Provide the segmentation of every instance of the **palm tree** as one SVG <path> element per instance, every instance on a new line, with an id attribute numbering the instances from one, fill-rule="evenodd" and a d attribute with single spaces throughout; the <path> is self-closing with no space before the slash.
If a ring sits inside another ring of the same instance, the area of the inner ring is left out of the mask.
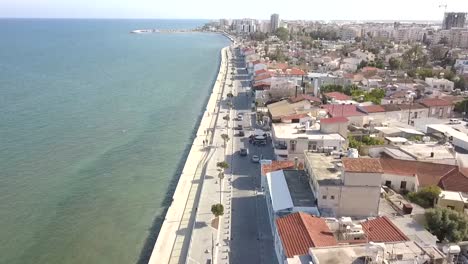
<path id="1" fill-rule="evenodd" d="M 220 197 L 220 204 L 222 201 L 222 181 L 224 178 L 224 171 L 220 170 L 218 174 L 218 177 L 220 181 L 219 182 L 219 188 L 220 190 L 219 189 Z"/>
<path id="2" fill-rule="evenodd" d="M 211 208 L 211 211 L 215 217 L 218 217 L 224 214 L 224 206 L 220 203 L 218 204 L 213 204 Z"/>
<path id="3" fill-rule="evenodd" d="M 225 115 L 223 118 L 225 121 L 226 119 L 226 126 L 227 128 L 230 120 L 229 114 Z M 224 136 L 222 135 L 221 135 L 222 137 Z"/>
<path id="4" fill-rule="evenodd" d="M 224 178 L 224 170 L 229 168 L 229 164 L 225 161 L 221 161 L 223 162 L 218 162 L 217 165 L 219 173 L 218 172 L 218 177 L 220 181 L 219 185 L 220 191 L 220 204 L 222 200 L 222 181 Z"/>
<path id="5" fill-rule="evenodd" d="M 227 144 L 227 143 L 229 140 L 230 139 L 228 135 L 226 134 L 222 134 L 221 137 L 223 139 L 224 143 L 224 148 L 226 148 Z"/>

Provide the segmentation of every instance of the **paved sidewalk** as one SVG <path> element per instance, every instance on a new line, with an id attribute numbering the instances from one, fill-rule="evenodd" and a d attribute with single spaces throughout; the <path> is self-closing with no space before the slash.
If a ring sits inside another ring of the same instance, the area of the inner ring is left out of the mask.
<path id="1" fill-rule="evenodd" d="M 223 94 L 223 99 L 220 104 L 221 108 L 216 128 L 213 135 L 213 143 L 215 150 L 213 154 L 208 161 L 198 207 L 198 211 L 194 222 L 189 252 L 186 263 L 205 263 L 210 259 L 215 263 L 228 263 L 228 254 L 226 247 L 230 239 L 230 212 L 231 214 L 230 193 L 232 190 L 231 182 L 232 178 L 230 169 L 226 169 L 224 179 L 220 181 L 218 175 L 217 162 L 225 160 L 226 156 L 232 155 L 232 145 L 233 139 L 232 122 L 227 122 L 222 118 L 229 114 L 231 121 L 234 117 L 230 114 L 233 111 L 229 109 L 227 95 L 232 89 L 227 85 Z M 211 212 L 211 205 L 221 202 L 224 206 L 224 214 L 220 219 L 218 229 L 213 228 L 211 224 L 214 218 Z M 222 134 L 228 134 L 230 139 L 226 148 L 223 147 L 224 143 L 221 137 Z M 231 83 L 230 79 L 231 77 L 230 71 L 228 71 L 226 85 Z M 229 123 L 228 127 L 225 126 Z"/>
<path id="2" fill-rule="evenodd" d="M 212 132 L 216 125 L 219 108 L 219 102 L 226 80 L 228 57 L 228 47 L 221 50 L 221 65 L 220 70 L 206 109 L 184 167 L 174 194 L 172 203 L 168 209 L 149 262 L 150 264 L 171 263 L 185 263 L 196 212 L 201 189 L 206 169 L 206 161 L 211 159 L 216 153 L 216 146 L 206 147 L 202 142 L 207 139 L 212 146 L 214 137 Z"/>

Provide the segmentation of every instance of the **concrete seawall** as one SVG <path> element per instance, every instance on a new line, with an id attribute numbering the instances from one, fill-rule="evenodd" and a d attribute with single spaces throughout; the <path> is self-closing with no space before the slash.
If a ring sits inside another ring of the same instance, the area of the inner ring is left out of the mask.
<path id="1" fill-rule="evenodd" d="M 191 234 L 193 221 L 195 217 L 199 196 L 199 192 L 203 183 L 203 170 L 210 153 L 210 148 L 204 146 L 203 141 L 209 141 L 207 145 L 211 145 L 213 141 L 212 132 L 216 124 L 217 116 L 219 113 L 219 103 L 221 99 L 226 80 L 226 75 L 228 71 L 229 47 L 226 47 L 221 50 L 221 57 L 220 68 L 204 113 L 202 117 L 194 140 L 181 174 L 170 205 L 167 212 L 149 261 L 150 264 L 174 263 L 184 263 L 186 257 Z"/>

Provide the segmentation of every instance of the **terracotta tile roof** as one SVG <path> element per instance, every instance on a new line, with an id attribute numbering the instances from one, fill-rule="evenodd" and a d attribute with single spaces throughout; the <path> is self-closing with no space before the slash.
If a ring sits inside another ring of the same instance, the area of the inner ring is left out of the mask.
<path id="1" fill-rule="evenodd" d="M 368 221 L 362 222 L 362 226 L 365 233 L 369 241 L 376 242 L 394 242 L 409 241 L 410 239 L 397 227 L 385 216 L 379 217 Z"/>
<path id="2" fill-rule="evenodd" d="M 268 71 L 264 69 L 259 70 L 255 71 L 255 75 L 260 75 L 266 73 L 268 73 Z"/>
<path id="3" fill-rule="evenodd" d="M 342 159 L 344 171 L 349 172 L 375 173 L 382 173 L 383 171 L 382 167 L 378 158 L 344 158 Z"/>
<path id="4" fill-rule="evenodd" d="M 468 192 L 468 177 L 462 172 L 458 170 L 460 169 L 454 169 L 442 177 L 441 178 L 439 182 L 438 186 L 445 190 L 459 192 Z"/>
<path id="5" fill-rule="evenodd" d="M 257 82 L 252 86 L 256 87 L 265 86 L 270 86 L 270 84 L 265 82 L 259 81 L 261 82 Z"/>
<path id="6" fill-rule="evenodd" d="M 427 107 L 445 106 L 449 106 L 453 104 L 452 103 L 448 101 L 441 99 L 433 98 L 435 99 L 424 99 L 420 101 L 419 102 L 423 105 Z"/>
<path id="7" fill-rule="evenodd" d="M 263 74 L 259 76 L 257 76 L 255 77 L 255 81 L 259 81 L 267 79 L 273 76 L 271 75 L 273 74 L 267 73 L 269 74 Z"/>
<path id="8" fill-rule="evenodd" d="M 445 175 L 450 172 L 457 167 L 452 165 L 438 164 L 427 162 L 394 159 L 388 158 L 381 158 L 380 163 L 385 173 L 389 174 L 409 176 L 418 176 L 418 181 L 420 186 L 423 187 L 431 185 L 438 185 L 441 178 Z"/>
<path id="9" fill-rule="evenodd" d="M 324 95 L 329 98 L 334 98 L 336 100 L 349 100 L 353 98 L 343 93 L 339 92 L 328 92 L 330 93 L 325 93 Z"/>
<path id="10" fill-rule="evenodd" d="M 296 68 L 290 68 L 292 69 L 287 69 L 283 70 L 284 73 L 290 75 L 305 75 L 305 72 L 303 70 Z"/>
<path id="11" fill-rule="evenodd" d="M 326 124 L 341 123 L 345 123 L 349 121 L 346 117 L 334 117 L 330 118 L 326 118 L 320 119 L 320 123 L 322 124 Z"/>
<path id="12" fill-rule="evenodd" d="M 266 175 L 267 173 L 284 169 L 290 169 L 294 168 L 294 161 L 272 161 L 272 163 L 270 164 L 264 164 L 261 169 L 262 171 L 262 175 Z"/>
<path id="13" fill-rule="evenodd" d="M 397 105 L 393 104 L 384 104 L 386 105 L 381 105 L 385 110 L 387 112 L 395 111 L 399 111 L 401 110 Z"/>
<path id="14" fill-rule="evenodd" d="M 323 105 L 322 108 L 328 110 L 329 115 L 332 117 L 337 117 L 344 116 L 342 117 L 361 116 L 366 115 L 366 114 L 362 112 L 357 110 L 357 106 L 355 105 L 351 105 L 331 104 L 326 104 L 328 105 Z"/>
<path id="15" fill-rule="evenodd" d="M 320 98 L 304 94 L 301 94 L 296 97 L 290 97 L 289 100 L 291 103 L 295 103 L 303 100 L 307 100 L 309 101 L 321 103 L 322 102 Z"/>
<path id="16" fill-rule="evenodd" d="M 423 109 L 427 108 L 427 107 L 419 103 L 415 103 L 411 104 L 399 104 L 395 105 L 397 106 L 402 110 L 411 109 L 409 108 L 414 109 Z"/>
<path id="17" fill-rule="evenodd" d="M 363 67 L 362 70 L 362 72 L 374 71 L 378 71 L 379 69 L 375 67 L 365 66 L 367 67 Z"/>
<path id="18" fill-rule="evenodd" d="M 279 235 L 281 239 L 285 254 L 289 258 L 298 255 L 303 255 L 308 253 L 308 249 L 312 247 L 319 247 L 334 246 L 338 245 L 337 241 L 328 227 L 324 219 L 313 216 L 302 212 L 298 212 L 276 219 L 276 223 Z"/>
<path id="19" fill-rule="evenodd" d="M 359 108 L 363 110 L 367 113 L 374 113 L 385 112 L 385 108 L 380 105 L 370 105 L 368 106 L 362 106 Z"/>

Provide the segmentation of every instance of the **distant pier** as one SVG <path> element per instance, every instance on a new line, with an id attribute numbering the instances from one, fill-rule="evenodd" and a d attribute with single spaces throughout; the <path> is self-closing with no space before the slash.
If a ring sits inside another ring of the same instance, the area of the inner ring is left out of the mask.
<path id="1" fill-rule="evenodd" d="M 201 30 L 193 29 L 138 29 L 130 31 L 130 33 L 135 34 L 140 34 L 159 33 L 186 33 L 197 32 L 201 32 Z"/>

